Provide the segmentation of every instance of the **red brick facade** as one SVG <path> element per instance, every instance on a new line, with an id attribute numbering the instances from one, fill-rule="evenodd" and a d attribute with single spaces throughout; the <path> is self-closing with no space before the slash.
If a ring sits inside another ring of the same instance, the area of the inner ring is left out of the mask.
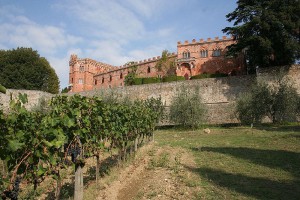
<path id="1" fill-rule="evenodd" d="M 213 40 L 209 38 L 205 41 L 201 38 L 198 42 L 194 39 L 190 44 L 187 40 L 184 43 L 178 42 L 177 47 L 177 54 L 174 53 L 169 55 L 170 58 L 175 58 L 177 76 L 182 76 L 188 79 L 192 76 L 205 73 L 223 73 L 232 75 L 243 74 L 244 72 L 244 60 L 242 55 L 236 58 L 231 58 L 225 57 L 226 47 L 234 43 L 234 39 L 223 36 L 221 40 L 217 37 Z M 77 92 L 103 88 L 123 87 L 126 75 L 130 72 L 132 67 L 127 65 L 116 67 L 89 59 L 78 59 L 76 55 L 71 55 L 70 62 L 70 72 L 69 81 L 71 88 L 70 92 Z M 138 77 L 153 77 L 164 76 L 163 72 L 158 71 L 155 66 L 160 57 L 160 56 L 137 62 L 135 62 L 137 69 L 136 73 Z"/>

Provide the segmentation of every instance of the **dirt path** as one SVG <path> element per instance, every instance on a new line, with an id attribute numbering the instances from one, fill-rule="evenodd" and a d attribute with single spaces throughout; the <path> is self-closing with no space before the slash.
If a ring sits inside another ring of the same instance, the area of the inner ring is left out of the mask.
<path id="1" fill-rule="evenodd" d="M 129 165 L 120 169 L 116 179 L 99 192 L 98 200 L 122 200 L 139 199 L 143 200 L 150 199 L 161 199 L 165 200 L 174 199 L 193 199 L 200 189 L 193 182 L 199 177 L 185 169 L 186 166 L 193 168 L 196 166 L 191 153 L 186 151 L 186 150 L 168 147 L 161 148 L 151 144 L 140 149 L 134 161 Z"/>

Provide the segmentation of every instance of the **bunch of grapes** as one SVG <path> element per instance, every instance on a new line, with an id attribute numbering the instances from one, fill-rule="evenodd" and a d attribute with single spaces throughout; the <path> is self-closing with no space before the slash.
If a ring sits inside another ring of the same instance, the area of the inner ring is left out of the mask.
<path id="1" fill-rule="evenodd" d="M 14 184 L 13 189 L 10 191 L 8 191 L 4 192 L 6 197 L 10 198 L 12 200 L 17 200 L 18 198 L 19 191 L 19 187 L 21 180 L 21 178 L 19 177 L 17 177 Z"/>
<path id="2" fill-rule="evenodd" d="M 79 157 L 77 156 L 81 154 L 81 148 L 78 146 L 73 147 L 75 146 L 71 147 L 70 152 L 73 164 L 74 163 L 76 162 L 76 158 Z"/>

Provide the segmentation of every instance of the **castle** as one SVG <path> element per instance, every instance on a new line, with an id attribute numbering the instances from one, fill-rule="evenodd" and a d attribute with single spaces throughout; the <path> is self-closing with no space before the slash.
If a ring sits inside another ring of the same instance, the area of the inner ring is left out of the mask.
<path id="1" fill-rule="evenodd" d="M 209 38 L 206 40 L 201 39 L 197 42 L 194 38 L 191 42 L 186 41 L 182 43 L 180 42 L 177 43 L 177 53 L 168 54 L 168 59 L 174 59 L 176 67 L 176 76 L 183 76 L 187 81 L 191 77 L 199 74 L 208 73 L 212 74 L 217 73 L 222 73 L 232 75 L 245 74 L 244 56 L 240 55 L 234 58 L 225 56 L 228 46 L 235 43 L 234 39 L 223 36 L 220 40 L 217 36 L 213 39 Z M 75 55 L 71 55 L 69 63 L 70 70 L 69 77 L 69 82 L 70 92 L 78 92 L 104 88 L 123 87 L 125 78 L 132 70 L 133 64 L 128 64 L 118 67 L 93 60 L 88 58 L 80 59 Z M 136 67 L 136 73 L 138 77 L 161 77 L 167 73 L 157 69 L 156 64 L 160 59 L 162 57 L 159 56 L 133 63 Z"/>

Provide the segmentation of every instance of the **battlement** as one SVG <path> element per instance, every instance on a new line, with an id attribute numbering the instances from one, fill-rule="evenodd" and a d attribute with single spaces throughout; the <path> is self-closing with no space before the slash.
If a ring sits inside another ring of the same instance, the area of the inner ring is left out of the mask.
<path id="1" fill-rule="evenodd" d="M 217 37 L 213 38 L 215 39 L 207 38 L 207 40 L 202 39 L 202 37 L 197 43 L 196 39 L 193 39 L 192 42 L 190 42 L 187 40 L 186 39 L 183 43 L 180 41 L 177 42 L 177 46 L 185 46 L 187 45 L 202 44 L 215 42 L 224 41 L 233 40 L 233 37 L 222 36 L 222 38 Z"/>
<path id="2" fill-rule="evenodd" d="M 106 74 L 108 73 L 117 71 L 122 70 L 129 68 L 130 68 L 135 65 L 141 65 L 149 63 L 158 61 L 161 57 L 162 56 L 156 56 L 158 57 L 154 57 L 138 61 L 130 62 L 120 66 L 116 66 L 108 71 L 98 73 L 95 75 L 101 75 Z M 169 57 L 174 57 L 178 55 L 174 52 L 168 54 Z"/>
<path id="3" fill-rule="evenodd" d="M 132 63 L 123 65 L 118 68 L 125 68 L 130 67 L 134 65 L 140 65 L 148 63 L 155 62 L 161 58 L 161 56 L 156 56 L 158 57 L 154 57 L 138 61 L 136 61 Z M 174 57 L 178 55 L 174 52 L 168 54 L 169 57 Z"/>

